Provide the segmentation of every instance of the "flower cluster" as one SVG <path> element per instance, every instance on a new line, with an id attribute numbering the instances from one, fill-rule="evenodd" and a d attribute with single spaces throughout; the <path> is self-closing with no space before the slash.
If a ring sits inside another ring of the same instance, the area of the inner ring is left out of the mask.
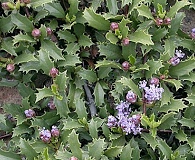
<path id="1" fill-rule="evenodd" d="M 151 78 L 149 82 L 149 85 L 147 86 L 148 83 L 146 83 L 148 82 L 144 80 L 139 82 L 139 88 L 144 90 L 144 94 L 145 102 L 151 104 L 156 101 L 161 99 L 162 98 L 162 94 L 164 91 L 164 89 L 160 87 L 159 86 L 159 82 L 158 78 L 154 78 L 156 77 L 152 78 Z"/>
<path id="2" fill-rule="evenodd" d="M 115 117 L 111 115 L 108 118 L 108 122 L 107 124 L 109 128 L 116 127 L 120 127 L 126 134 L 127 135 L 133 133 L 135 135 L 140 134 L 142 129 L 140 126 L 140 120 L 141 116 L 138 114 L 131 117 L 129 116 L 131 112 L 131 108 L 129 107 L 131 103 L 127 102 L 121 102 L 116 108 L 117 112 L 118 110 L 116 117 Z"/>
<path id="3" fill-rule="evenodd" d="M 48 143 L 50 143 L 52 137 L 59 137 L 60 133 L 60 132 L 56 126 L 52 126 L 52 128 L 50 132 L 49 130 L 44 128 L 39 132 L 40 138 L 43 142 Z"/>
<path id="4" fill-rule="evenodd" d="M 35 117 L 36 114 L 34 110 L 30 109 L 24 111 L 26 118 L 30 118 Z"/>
<path id="5" fill-rule="evenodd" d="M 170 63 L 174 66 L 175 66 L 180 63 L 181 59 L 186 55 L 180 50 L 176 50 L 175 52 L 175 56 L 170 59 L 169 62 Z"/>

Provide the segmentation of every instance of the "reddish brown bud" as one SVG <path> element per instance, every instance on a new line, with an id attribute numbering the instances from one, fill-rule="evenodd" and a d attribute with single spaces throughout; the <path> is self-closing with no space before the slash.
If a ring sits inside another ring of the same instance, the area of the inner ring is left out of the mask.
<path id="1" fill-rule="evenodd" d="M 165 18 L 163 22 L 165 26 L 166 25 L 169 25 L 171 23 L 171 19 L 169 18 Z"/>
<path id="2" fill-rule="evenodd" d="M 52 35 L 52 29 L 48 27 L 46 28 L 47 34 L 48 36 Z"/>
<path id="3" fill-rule="evenodd" d="M 113 32 L 114 31 L 119 28 L 119 27 L 118 23 L 114 22 L 112 22 L 110 26 L 110 28 Z"/>
<path id="4" fill-rule="evenodd" d="M 6 71 L 13 72 L 15 68 L 14 64 L 8 64 L 6 68 L 8 70 Z"/>
<path id="5" fill-rule="evenodd" d="M 155 22 L 157 26 L 161 26 L 163 24 L 163 20 L 160 18 L 156 18 Z"/>
<path id="6" fill-rule="evenodd" d="M 122 64 L 122 66 L 123 70 L 127 71 L 128 69 L 129 71 L 130 65 L 128 61 L 124 61 Z"/>
<path id="7" fill-rule="evenodd" d="M 36 29 L 33 29 L 31 34 L 32 34 L 33 37 L 37 38 L 41 35 L 41 31 L 39 29 L 35 28 Z"/>
<path id="8" fill-rule="evenodd" d="M 55 78 L 58 74 L 59 73 L 58 68 L 57 70 L 54 66 L 50 71 L 50 73 L 49 73 L 51 77 Z"/>

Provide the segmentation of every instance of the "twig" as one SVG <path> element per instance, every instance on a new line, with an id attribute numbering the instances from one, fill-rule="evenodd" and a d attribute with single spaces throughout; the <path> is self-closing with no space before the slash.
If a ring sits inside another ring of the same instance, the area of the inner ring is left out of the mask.
<path id="1" fill-rule="evenodd" d="M 89 103 L 88 102 L 90 111 L 91 114 L 91 117 L 95 116 L 97 114 L 97 110 L 95 104 L 95 103 L 90 90 L 88 86 L 86 81 L 84 81 L 84 89 L 86 93 L 87 98 Z"/>
<path id="2" fill-rule="evenodd" d="M 30 15 L 29 11 L 27 7 L 24 7 L 26 14 L 29 19 Z"/>
<path id="3" fill-rule="evenodd" d="M 157 132 L 172 133 L 172 130 L 157 130 Z M 151 130 L 147 129 L 142 129 L 142 132 L 149 132 Z"/>
<path id="4" fill-rule="evenodd" d="M 11 137 L 12 136 L 11 132 L 10 134 L 7 134 L 0 136 L 0 139 L 5 139 L 3 138 Z"/>

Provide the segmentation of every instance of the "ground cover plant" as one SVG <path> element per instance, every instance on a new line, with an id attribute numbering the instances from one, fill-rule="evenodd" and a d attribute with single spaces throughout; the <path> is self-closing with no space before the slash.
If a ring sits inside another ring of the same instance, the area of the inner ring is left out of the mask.
<path id="1" fill-rule="evenodd" d="M 1 0 L 0 21 L 0 86 L 17 87 L 22 97 L 22 104 L 4 104 L 3 112 L 0 116 L 0 131 L 6 135 L 10 135 L 9 139 L 1 139 L 0 144 L 0 159 L 13 160 L 19 159 L 38 160 L 53 160 L 57 159 L 72 160 L 125 160 L 150 159 L 189 160 L 195 158 L 195 113 L 195 89 L 194 85 L 195 77 L 194 69 L 195 65 L 194 53 L 195 49 L 195 28 L 189 33 L 184 33 L 181 28 L 182 21 L 186 14 L 179 9 L 195 9 L 195 0 L 174 1 L 172 5 L 166 0 L 15 0 Z"/>

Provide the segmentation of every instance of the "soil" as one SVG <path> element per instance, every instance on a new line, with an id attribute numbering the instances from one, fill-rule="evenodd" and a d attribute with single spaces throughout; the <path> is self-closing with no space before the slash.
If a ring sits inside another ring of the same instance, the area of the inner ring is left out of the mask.
<path id="1" fill-rule="evenodd" d="M 8 87 L 0 87 L 0 108 L 1 108 L 3 104 L 7 103 L 11 103 L 20 104 L 22 99 L 22 98 L 19 93 L 17 89 L 17 87 L 12 87 L 14 88 Z M 184 11 L 186 15 L 186 17 L 184 18 L 182 26 L 182 30 L 187 33 L 190 33 L 192 28 L 195 28 L 195 11 L 193 10 L 184 10 Z"/>

